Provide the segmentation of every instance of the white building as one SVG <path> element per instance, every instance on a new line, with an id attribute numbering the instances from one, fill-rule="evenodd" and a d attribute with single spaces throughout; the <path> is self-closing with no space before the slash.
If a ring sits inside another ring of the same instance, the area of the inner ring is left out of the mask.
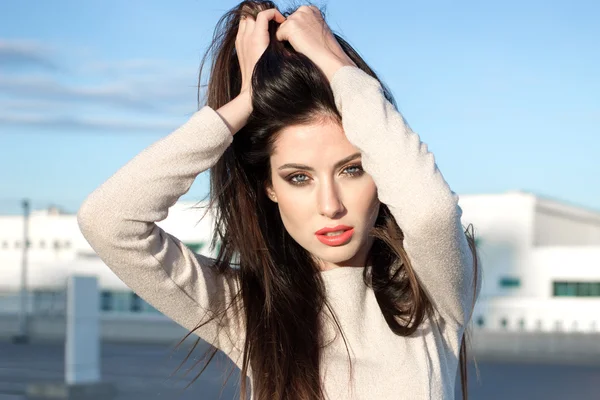
<path id="1" fill-rule="evenodd" d="M 474 224 L 483 276 L 483 284 L 479 302 L 473 317 L 476 328 L 498 330 L 570 330 L 587 331 L 600 330 L 600 212 L 588 210 L 521 192 L 508 192 L 494 195 L 465 195 L 460 198 L 464 225 Z M 148 315 L 156 312 L 136 296 L 98 259 L 79 231 L 75 215 L 61 213 L 57 208 L 31 212 L 29 226 L 30 247 L 28 253 L 28 287 L 31 294 L 29 305 L 32 312 L 61 313 L 64 307 L 63 287 L 69 274 L 76 273 L 97 275 L 102 292 L 101 303 L 105 315 Z M 23 216 L 0 216 L 0 314 L 18 311 L 23 238 Z M 195 208 L 196 203 L 180 202 L 171 209 L 167 218 L 158 225 L 179 238 L 190 247 L 206 255 L 210 255 L 209 243 L 211 236 L 212 219 L 209 213 L 203 220 L 204 209 Z"/>
<path id="2" fill-rule="evenodd" d="M 464 223 L 473 223 L 479 240 L 478 247 L 483 269 L 483 280 L 481 296 L 473 318 L 477 327 L 492 329 L 594 331 L 600 330 L 600 212 L 584 209 L 561 202 L 538 197 L 532 194 L 520 192 L 510 192 L 499 195 L 477 195 L 463 196 L 460 201 Z"/>
<path id="3" fill-rule="evenodd" d="M 128 288 L 96 255 L 80 232 L 75 214 L 66 214 L 55 208 L 31 212 L 28 225 L 29 245 L 27 257 L 27 285 L 30 296 L 29 306 L 32 312 L 43 311 L 61 313 L 64 309 L 64 288 L 69 274 L 97 275 L 101 291 L 101 303 L 103 310 L 120 313 L 127 312 L 157 312 L 132 293 Z M 0 313 L 15 312 L 20 308 L 19 295 L 23 254 L 24 216 L 12 215 L 0 217 Z M 182 202 L 171 208 L 168 217 L 157 225 L 174 234 L 193 250 L 206 255 L 212 255 L 209 247 L 212 231 L 212 217 L 209 213 L 203 218 L 205 211 L 198 203 Z"/>

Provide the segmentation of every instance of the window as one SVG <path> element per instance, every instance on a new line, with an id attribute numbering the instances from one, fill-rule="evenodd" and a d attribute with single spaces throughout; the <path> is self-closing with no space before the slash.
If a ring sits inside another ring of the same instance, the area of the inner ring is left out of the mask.
<path id="1" fill-rule="evenodd" d="M 516 288 L 520 287 L 520 279 L 516 277 L 502 277 L 499 282 L 499 285 L 503 288 Z"/>
<path id="2" fill-rule="evenodd" d="M 554 281 L 553 284 L 553 296 L 558 297 L 600 297 L 600 282 L 576 282 L 558 281 Z"/>
<path id="3" fill-rule="evenodd" d="M 485 323 L 484 318 L 481 316 L 479 316 L 476 321 L 476 322 L 479 327 L 483 327 Z"/>
<path id="4" fill-rule="evenodd" d="M 104 311 L 111 311 L 113 308 L 112 293 L 109 291 L 102 291 L 101 294 L 101 310 Z"/>
<path id="5" fill-rule="evenodd" d="M 23 243 L 25 243 L 26 242 L 19 241 L 15 241 L 15 248 L 21 248 L 23 247 Z M 27 248 L 31 248 L 31 241 L 27 241 Z"/>
<path id="6" fill-rule="evenodd" d="M 507 318 L 502 318 L 500 322 L 501 322 L 501 326 L 504 328 L 507 328 L 508 324 L 508 322 Z"/>
<path id="7" fill-rule="evenodd" d="M 113 301 L 113 311 L 124 312 L 129 311 L 131 306 L 130 305 L 130 292 L 124 292 L 121 291 L 112 293 Z"/>
<path id="8" fill-rule="evenodd" d="M 560 321 L 555 321 L 555 330 L 560 331 L 564 330 L 563 329 L 563 322 L 559 320 Z"/>
<path id="9" fill-rule="evenodd" d="M 142 312 L 146 313 L 155 314 L 162 314 L 148 303 L 144 301 L 142 304 Z"/>
<path id="10" fill-rule="evenodd" d="M 196 242 L 194 243 L 185 243 L 186 246 L 192 250 L 192 251 L 197 253 L 204 247 L 205 243 L 203 242 Z"/>
<path id="11" fill-rule="evenodd" d="M 142 308 L 142 300 L 137 294 L 132 292 L 131 295 L 130 307 L 130 311 L 135 312 L 140 312 Z"/>
<path id="12" fill-rule="evenodd" d="M 537 330 L 541 330 L 542 328 L 542 322 L 539 318 L 537 321 L 536 319 L 536 328 Z"/>
<path id="13" fill-rule="evenodd" d="M 43 290 L 35 289 L 32 291 L 33 299 L 33 304 L 34 312 L 47 315 L 54 314 L 61 314 L 65 312 L 66 304 L 66 292 L 61 290 L 57 291 L 53 290 Z"/>
<path id="14" fill-rule="evenodd" d="M 567 296 L 568 294 L 567 287 L 567 283 L 565 282 L 554 282 L 553 285 L 553 296 Z"/>
<path id="15" fill-rule="evenodd" d="M 576 282 L 575 285 L 575 291 L 577 296 L 587 296 L 588 290 L 589 285 L 585 282 Z"/>

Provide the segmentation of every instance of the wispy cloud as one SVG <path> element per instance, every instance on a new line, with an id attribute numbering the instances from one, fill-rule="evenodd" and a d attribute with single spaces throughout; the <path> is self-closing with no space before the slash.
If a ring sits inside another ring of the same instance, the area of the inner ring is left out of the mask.
<path id="1" fill-rule="evenodd" d="M 189 67 L 176 65 L 166 60 L 158 59 L 141 59 L 130 59 L 111 61 L 96 60 L 83 62 L 79 67 L 82 72 L 98 75 L 111 76 L 155 76 L 167 73 L 176 75 L 183 74 L 188 74 L 193 71 Z"/>
<path id="2" fill-rule="evenodd" d="M 39 131 L 49 129 L 56 130 L 67 133 L 72 132 L 102 132 L 113 131 L 143 133 L 168 132 L 172 130 L 176 127 L 176 123 L 165 121 L 139 121 L 131 119 L 109 119 L 66 117 L 58 117 L 38 115 L 16 115 L 0 114 L 0 126 L 8 126 L 35 128 Z"/>
<path id="3" fill-rule="evenodd" d="M 20 77 L 0 77 L 0 92 L 13 98 L 40 100 L 50 100 L 60 102 L 80 102 L 93 103 L 118 107 L 127 107 L 137 111 L 157 111 L 158 101 L 149 97 L 149 93 L 135 91 L 133 85 L 124 82 L 94 85 L 75 85 L 63 83 L 51 76 L 31 77 L 24 76 Z"/>
<path id="4" fill-rule="evenodd" d="M 64 109 L 64 105 L 51 100 L 47 100 L 41 99 L 37 100 L 27 99 L 19 99 L 15 98 L 5 99 L 0 98 L 0 108 L 5 114 L 9 114 L 51 112 L 58 111 Z"/>
<path id="5" fill-rule="evenodd" d="M 21 40 L 4 40 L 0 39 L 0 70 L 20 70 L 32 68 L 55 72 L 61 68 L 52 60 L 52 51 L 47 47 L 36 42 Z"/>
<path id="6" fill-rule="evenodd" d="M 0 40 L 0 65 L 5 58 L 12 65 L 10 74 L 0 74 L 0 101 L 4 114 L 0 120 L 0 126 L 9 126 L 13 128 L 18 126 L 54 129 L 117 129 L 148 130 L 147 126 L 135 123 L 129 124 L 124 119 L 114 123 L 92 120 L 81 114 L 82 108 L 112 110 L 115 115 L 131 114 L 134 121 L 137 114 L 168 117 L 187 115 L 196 110 L 196 82 L 197 66 L 180 66 L 164 60 L 134 59 L 107 62 L 102 60 L 77 59 L 66 66 L 57 60 L 64 60 L 42 43 Z M 154 129 L 161 129 L 160 124 Z M 21 68 L 28 66 L 37 68 Z"/>

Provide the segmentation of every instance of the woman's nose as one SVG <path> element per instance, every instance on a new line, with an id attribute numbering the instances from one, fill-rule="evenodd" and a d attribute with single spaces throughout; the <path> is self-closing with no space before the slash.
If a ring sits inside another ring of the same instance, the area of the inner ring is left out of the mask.
<path id="1" fill-rule="evenodd" d="M 319 206 L 318 204 L 320 214 L 329 218 L 334 218 L 345 210 L 342 200 L 339 194 L 339 190 L 334 183 L 326 183 L 320 187 L 319 200 Z"/>

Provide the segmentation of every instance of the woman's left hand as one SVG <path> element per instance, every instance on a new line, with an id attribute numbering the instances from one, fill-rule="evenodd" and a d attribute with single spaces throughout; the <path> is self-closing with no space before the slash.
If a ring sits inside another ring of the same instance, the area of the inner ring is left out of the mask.
<path id="1" fill-rule="evenodd" d="M 287 40 L 295 50 L 305 55 L 319 67 L 325 74 L 330 81 L 337 70 L 346 65 L 357 66 L 346 54 L 325 22 L 319 9 L 314 6 L 301 6 L 282 23 L 279 27 L 276 34 L 277 39 L 281 41 Z"/>

